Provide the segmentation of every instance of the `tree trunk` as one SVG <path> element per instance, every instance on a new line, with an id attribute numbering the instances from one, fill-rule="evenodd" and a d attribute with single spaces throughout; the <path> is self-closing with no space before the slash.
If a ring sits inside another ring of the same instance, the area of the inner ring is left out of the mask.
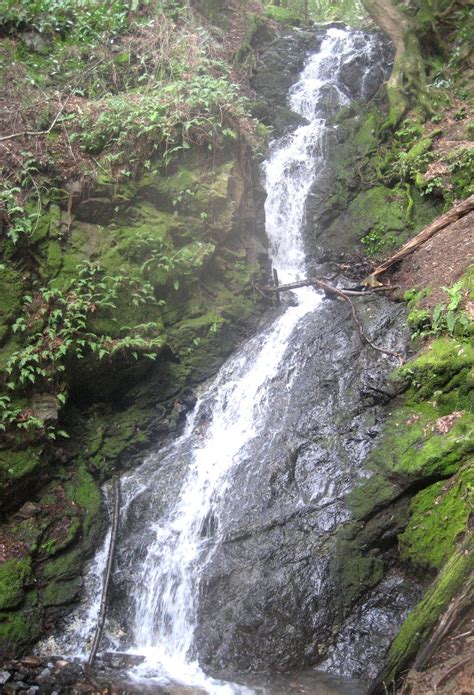
<path id="1" fill-rule="evenodd" d="M 389 102 L 389 113 L 386 126 L 395 127 L 400 121 L 412 103 L 418 102 L 427 114 L 431 113 L 431 108 L 425 92 L 426 84 L 425 64 L 421 53 L 415 22 L 406 15 L 390 0 L 361 0 L 365 9 L 382 31 L 388 35 L 395 47 L 395 55 L 393 71 L 387 85 L 387 91 Z"/>

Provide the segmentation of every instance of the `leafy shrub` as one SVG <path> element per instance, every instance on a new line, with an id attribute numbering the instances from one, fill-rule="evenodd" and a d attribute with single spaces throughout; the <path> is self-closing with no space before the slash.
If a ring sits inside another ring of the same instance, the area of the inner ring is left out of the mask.
<path id="1" fill-rule="evenodd" d="M 148 157 L 153 151 L 162 150 L 166 165 L 179 150 L 190 148 L 191 144 L 210 145 L 222 143 L 225 138 L 236 137 L 232 127 L 236 124 L 251 131 L 253 127 L 247 112 L 248 107 L 247 100 L 239 94 L 239 87 L 222 77 L 215 78 L 208 75 L 198 75 L 188 80 L 178 80 L 156 89 L 150 94 L 136 94 L 134 98 L 117 96 L 104 99 L 96 108 L 82 119 L 79 130 L 70 137 L 81 144 L 85 151 L 97 154 L 103 151 L 113 154 L 112 160 L 116 163 L 126 158 L 128 162 L 134 163 L 142 160 L 145 152 Z"/>
<path id="2" fill-rule="evenodd" d="M 462 278 L 451 287 L 442 287 L 448 296 L 448 303 L 438 303 L 434 308 L 432 312 L 426 309 L 419 309 L 415 306 L 410 312 L 408 316 L 408 322 L 413 330 L 412 336 L 412 340 L 419 338 L 426 338 L 432 336 L 438 336 L 446 333 L 453 337 L 469 336 L 472 331 L 472 322 L 470 318 L 462 308 L 465 294 L 465 282 Z"/>
<path id="3" fill-rule="evenodd" d="M 18 31 L 32 30 L 47 36 L 58 36 L 64 39 L 73 33 L 75 39 L 90 42 L 97 42 L 106 34 L 118 32 L 125 28 L 128 15 L 131 8 L 131 3 L 121 0 L 111 0 L 106 3 L 96 0 L 0 0 L 1 25 L 11 33 Z"/>
<path id="4" fill-rule="evenodd" d="M 127 358 L 137 359 L 141 356 L 154 360 L 159 350 L 167 340 L 156 322 L 121 327 L 118 336 L 102 335 L 91 330 L 92 318 L 110 315 L 117 307 L 116 303 L 120 294 L 126 293 L 133 305 L 138 306 L 151 303 L 158 305 L 164 303 L 155 299 L 152 285 L 141 277 L 133 278 L 124 275 L 106 276 L 100 268 L 91 264 L 86 264 L 78 270 L 78 274 L 66 292 L 50 287 L 45 287 L 24 298 L 23 312 L 13 325 L 12 330 L 25 338 L 23 347 L 11 354 L 6 369 L 6 388 L 16 395 L 28 391 L 33 387 L 55 394 L 60 404 L 66 403 L 66 362 L 72 358 L 80 360 L 90 353 L 100 359 L 121 353 Z M 10 397 L 3 395 L 0 399 L 0 420 L 3 424 L 3 431 L 9 424 L 21 429 L 43 429 L 43 423 L 33 416 L 31 410 L 13 406 Z M 48 432 L 48 436 L 55 431 L 52 427 Z"/>

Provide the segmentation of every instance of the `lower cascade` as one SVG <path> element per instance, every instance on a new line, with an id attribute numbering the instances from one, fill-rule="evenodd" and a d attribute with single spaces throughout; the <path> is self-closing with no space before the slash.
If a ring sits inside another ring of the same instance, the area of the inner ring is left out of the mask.
<path id="1" fill-rule="evenodd" d="M 250 671 L 300 671 L 317 662 L 318 644 L 339 624 L 341 636 L 323 664 L 331 673 L 359 677 L 373 667 L 360 656 L 359 667 L 348 667 L 360 654 L 347 644 L 354 630 L 349 619 L 345 623 L 333 605 L 338 589 L 333 580 L 327 541 L 338 525 L 350 517 L 343 499 L 361 473 L 360 466 L 368 452 L 366 440 L 357 435 L 379 416 L 357 409 L 361 379 L 375 387 L 393 365 L 386 355 L 368 354 L 350 320 L 341 323 L 334 302 L 324 302 L 316 290 L 305 288 L 293 292 L 292 303 L 227 361 L 211 384 L 204 387 L 179 439 L 148 456 L 141 466 L 122 477 L 122 502 L 119 538 L 105 640 L 108 649 L 144 656 L 144 661 L 129 672 L 129 679 L 160 685 L 179 683 L 210 693 L 287 692 L 284 685 L 267 689 L 250 679 L 230 675 Z M 266 226 L 272 262 L 282 282 L 289 283 L 306 277 L 304 234 L 306 198 L 325 171 L 330 136 L 337 127 L 330 118 L 354 100 L 366 101 L 374 95 L 374 75 L 380 72 L 381 41 L 378 36 L 340 28 L 327 28 L 318 51 L 309 57 L 289 96 L 289 104 L 307 123 L 272 143 L 263 171 L 267 193 Z M 88 574 L 84 604 L 70 619 L 64 634 L 57 637 L 56 648 L 66 654 L 85 654 L 99 611 L 101 573 L 105 564 L 107 537 Z M 357 619 L 362 623 L 379 611 L 381 650 L 390 638 L 375 592 Z M 373 331 L 380 336 L 397 322 L 396 308 L 373 317 Z M 406 608 L 401 578 L 391 577 L 379 591 L 397 594 L 400 613 Z M 360 72 L 358 80 L 347 80 L 349 64 Z M 333 685 L 320 691 L 315 688 L 304 692 L 344 692 Z M 357 365 L 354 377 L 345 368 Z M 328 333 L 333 350 L 327 353 Z M 348 422 L 340 425 L 343 410 Z M 204 672 L 220 673 L 217 679 Z"/>

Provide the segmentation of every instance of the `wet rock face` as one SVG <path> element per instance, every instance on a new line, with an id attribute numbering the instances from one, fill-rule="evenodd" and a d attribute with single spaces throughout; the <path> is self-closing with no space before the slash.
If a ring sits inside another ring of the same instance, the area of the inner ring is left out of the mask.
<path id="1" fill-rule="evenodd" d="M 296 80 L 303 67 L 305 56 L 310 44 L 314 45 L 314 35 L 310 32 L 302 32 L 288 31 L 279 35 L 260 56 L 260 64 L 257 72 L 252 81 L 252 86 L 259 95 L 270 105 L 283 107 L 287 105 L 287 98 L 289 89 Z M 322 32 L 319 41 L 319 44 L 322 40 Z M 313 46 L 315 52 L 318 46 Z"/>
<path id="2" fill-rule="evenodd" d="M 359 38 L 360 44 L 360 52 L 353 56 L 352 60 L 347 61 L 341 66 L 340 75 L 342 86 L 347 93 L 354 96 L 362 94 L 365 101 L 370 100 L 390 73 L 393 54 L 393 50 L 390 43 L 386 40 L 382 39 L 378 45 L 378 55 L 376 59 L 369 60 L 367 53 L 363 50 L 365 46 L 365 38 L 362 33 Z"/>
<path id="3" fill-rule="evenodd" d="M 388 575 L 352 613 L 344 623 L 335 643 L 330 649 L 327 656 L 318 667 L 326 671 L 339 674 L 341 670 L 350 677 L 373 680 L 379 675 L 380 654 L 387 650 L 398 631 L 402 618 L 406 617 L 413 604 L 413 594 L 407 591 L 404 578 L 396 575 Z M 371 641 L 367 640 L 367 634 L 371 634 Z"/>
<path id="4" fill-rule="evenodd" d="M 385 382 L 394 362 L 363 343 L 347 306 L 327 299 L 321 308 L 302 322 L 271 393 L 271 414 L 264 430 L 249 446 L 246 460 L 235 473 L 233 488 L 239 490 L 238 500 L 229 498 L 223 506 L 226 512 L 218 522 L 225 541 L 217 548 L 205 570 L 202 582 L 197 647 L 203 666 L 218 671 L 251 670 L 292 670 L 315 664 L 325 654 L 332 635 L 352 609 L 357 599 L 382 579 L 383 563 L 379 557 L 347 558 L 341 572 L 338 554 L 347 550 L 336 543 L 336 532 L 351 518 L 344 498 L 360 476 L 366 475 L 362 466 L 377 439 L 390 395 Z M 359 303 L 359 313 L 368 331 L 378 344 L 403 349 L 403 308 L 376 298 Z M 357 649 L 366 649 L 370 668 L 375 671 L 387 645 L 362 635 Z M 400 602 L 411 603 L 410 593 L 402 586 Z M 263 449 L 260 440 L 272 443 Z M 400 620 L 399 611 L 392 624 Z"/>
<path id="5" fill-rule="evenodd" d="M 393 576 L 392 601 L 383 602 L 384 589 L 374 589 L 383 577 L 385 562 L 375 540 L 386 534 L 388 548 L 396 535 L 384 522 L 374 523 L 371 538 L 364 541 L 373 551 L 363 551 L 352 526 L 346 497 L 360 478 L 369 475 L 364 465 L 379 436 L 387 406 L 393 395 L 386 381 L 395 361 L 373 350 L 362 339 L 347 304 L 325 299 L 321 307 L 302 321 L 283 360 L 269 398 L 271 409 L 263 431 L 249 444 L 246 458 L 234 474 L 233 489 L 240 492 L 223 503 L 224 513 L 213 525 L 223 537 L 205 568 L 200 589 L 200 604 L 196 643 L 202 667 L 222 673 L 245 670 L 282 671 L 304 668 L 321 662 L 336 634 L 343 628 L 339 642 L 325 664 L 328 669 L 343 650 L 346 658 L 339 672 L 348 675 L 377 674 L 390 640 L 371 629 L 378 620 L 382 626 L 390 623 L 393 635 L 415 596 L 400 576 Z M 379 297 L 357 301 L 359 317 L 376 344 L 404 352 L 404 309 Z M 284 37 L 268 50 L 268 65 L 272 66 L 274 82 L 261 89 L 281 109 L 284 102 L 275 83 L 275 78 L 286 94 L 298 63 L 295 57 L 288 61 L 283 51 L 316 51 L 319 31 L 292 38 Z M 386 47 L 380 42 L 380 63 L 367 72 L 367 55 L 362 51 L 343 66 L 343 87 L 351 97 L 362 94 L 368 100 L 382 82 Z M 309 207 L 313 224 L 305 240 L 310 251 L 322 243 L 314 236 L 319 227 L 318 207 L 313 199 Z M 318 202 L 334 184 L 334 169 L 328 166 L 327 175 L 318 177 L 316 195 Z M 322 106 L 329 119 L 334 113 L 335 97 L 330 86 L 321 92 Z M 368 627 L 359 631 L 356 647 L 346 636 L 359 625 Z M 340 243 L 350 245 L 350 230 L 341 229 Z M 328 150 L 338 143 L 337 129 Z M 275 46 L 282 64 L 277 68 Z"/>

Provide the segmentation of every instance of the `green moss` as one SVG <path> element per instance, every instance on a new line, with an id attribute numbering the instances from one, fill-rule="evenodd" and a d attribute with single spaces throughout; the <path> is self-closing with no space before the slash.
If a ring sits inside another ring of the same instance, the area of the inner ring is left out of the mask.
<path id="1" fill-rule="evenodd" d="M 38 447 L 29 447 L 23 450 L 0 450 L 0 493 L 3 495 L 11 494 L 12 488 L 23 481 L 28 479 L 38 471 L 41 466 L 41 457 L 42 449 Z"/>
<path id="2" fill-rule="evenodd" d="M 439 412 L 431 405 L 423 403 L 409 407 L 405 406 L 397 410 L 385 427 L 383 442 L 372 454 L 370 463 L 378 469 L 385 471 L 387 476 L 393 476 L 405 485 L 412 479 L 423 479 L 435 476 L 446 477 L 456 472 L 460 464 L 474 448 L 474 416 L 469 412 L 455 418 L 449 431 L 444 432 L 438 419 Z"/>
<path id="3" fill-rule="evenodd" d="M 42 571 L 43 577 L 47 580 L 68 579 L 73 578 L 78 575 L 81 571 L 84 555 L 83 548 L 76 546 L 71 549 L 61 553 L 46 562 Z"/>
<path id="4" fill-rule="evenodd" d="M 65 485 L 67 499 L 79 507 L 81 513 L 83 532 L 87 540 L 87 537 L 97 524 L 100 516 L 102 501 L 101 494 L 97 484 L 85 467 L 82 464 L 73 478 Z"/>
<path id="5" fill-rule="evenodd" d="M 369 458 L 368 465 L 374 476 L 363 481 L 349 494 L 349 503 L 357 519 L 369 517 L 399 497 L 415 482 L 446 479 L 455 474 L 469 459 L 474 447 L 474 418 L 472 405 L 474 350 L 468 342 L 442 337 L 426 346 L 422 353 L 398 370 L 392 378 L 409 382 L 409 387 L 405 392 L 401 403 L 394 410 L 386 422 L 380 442 Z"/>
<path id="6" fill-rule="evenodd" d="M 421 139 L 409 149 L 406 155 L 407 159 L 412 162 L 418 159 L 422 155 L 429 151 L 432 147 L 432 137 L 428 138 L 423 138 Z"/>
<path id="7" fill-rule="evenodd" d="M 464 547 L 454 552 L 420 602 L 407 618 L 390 648 L 387 666 L 381 680 L 387 684 L 392 682 L 398 673 L 410 664 L 421 646 L 428 637 L 433 627 L 451 600 L 459 592 L 474 566 L 474 557 L 472 537 L 470 537 Z"/>
<path id="8" fill-rule="evenodd" d="M 338 567 L 335 574 L 335 578 L 344 608 L 348 609 L 352 606 L 359 596 L 378 583 L 383 578 L 383 563 L 381 559 L 363 554 L 355 554 L 353 545 L 345 545 L 336 552 L 341 552 L 341 556 L 338 562 Z"/>
<path id="9" fill-rule="evenodd" d="M 82 587 L 82 578 L 80 577 L 73 578 L 75 579 L 53 582 L 47 585 L 40 595 L 40 601 L 43 606 L 56 606 L 68 604 L 74 601 L 77 597 Z"/>
<path id="10" fill-rule="evenodd" d="M 300 17 L 289 9 L 281 7 L 270 5 L 265 8 L 265 15 L 271 19 L 292 26 L 301 26 L 302 21 Z"/>
<path id="11" fill-rule="evenodd" d="M 32 607 L 19 612 L 6 613 L 0 612 L 0 657 L 7 657 L 18 656 L 21 651 L 38 638 L 41 632 L 42 618 L 42 614 L 40 608 Z"/>
<path id="12" fill-rule="evenodd" d="M 472 410 L 474 404 L 472 398 L 474 383 L 472 371 L 474 364 L 474 347 L 470 341 L 456 339 L 445 336 L 432 341 L 425 347 L 419 356 L 405 365 L 397 373 L 404 379 L 410 378 L 411 387 L 407 394 L 407 400 L 415 403 L 431 399 L 436 395 L 436 405 L 442 415 L 448 414 L 450 409 L 465 409 Z"/>
<path id="13" fill-rule="evenodd" d="M 121 411 L 113 410 L 94 417 L 89 421 L 84 443 L 84 460 L 88 470 L 100 475 L 101 479 L 109 477 L 114 468 L 120 455 L 128 448 L 138 444 L 145 444 L 148 440 L 149 435 L 146 426 L 155 411 L 153 404 L 149 407 L 131 407 Z"/>
<path id="14" fill-rule="evenodd" d="M 61 246 L 57 240 L 53 240 L 48 242 L 46 253 L 46 263 L 50 276 L 53 277 L 57 275 L 61 268 L 63 263 L 63 251 Z"/>
<path id="15" fill-rule="evenodd" d="M 47 520 L 38 519 L 38 517 L 34 517 L 22 521 L 16 524 L 10 531 L 13 538 L 24 546 L 26 551 L 30 554 L 34 553 L 37 549 L 39 539 L 47 524 Z"/>
<path id="16" fill-rule="evenodd" d="M 379 117 L 377 114 L 369 113 L 366 117 L 363 124 L 356 134 L 353 140 L 353 143 L 361 155 L 366 155 L 374 149 L 378 145 L 379 139 L 378 135 Z"/>
<path id="17" fill-rule="evenodd" d="M 406 234 L 404 234 L 405 229 L 404 198 L 401 192 L 394 191 L 384 186 L 376 186 L 358 194 L 350 204 L 346 214 L 348 225 L 351 230 L 351 235 L 356 242 L 366 238 L 365 246 L 369 247 L 369 235 L 371 235 L 370 241 L 373 251 L 378 251 L 382 245 L 400 243 L 405 240 Z M 340 228 L 340 222 L 338 221 L 333 224 Z"/>
<path id="18" fill-rule="evenodd" d="M 0 263 L 0 295 L 1 299 L 0 304 L 0 344 L 8 333 L 9 325 L 19 313 L 21 309 L 23 289 L 24 285 L 22 275 L 10 266 Z"/>
<path id="19" fill-rule="evenodd" d="M 350 492 L 348 498 L 348 503 L 355 519 L 363 519 L 373 514 L 379 510 L 389 505 L 391 501 L 398 497 L 401 493 L 401 486 L 393 481 L 388 479 L 381 473 L 375 473 L 373 476 L 365 480 Z"/>
<path id="20" fill-rule="evenodd" d="M 15 559 L 4 561 L 0 566 L 0 610 L 11 609 L 19 605 L 23 599 L 24 595 L 24 586 L 31 578 L 31 562 L 30 558 Z"/>
<path id="21" fill-rule="evenodd" d="M 406 529 L 399 539 L 402 557 L 418 567 L 439 570 L 455 549 L 455 542 L 459 535 L 467 530 L 468 522 L 474 504 L 474 462 L 470 461 L 466 467 L 450 480 L 437 483 L 423 490 L 414 497 L 411 504 L 411 519 Z"/>

